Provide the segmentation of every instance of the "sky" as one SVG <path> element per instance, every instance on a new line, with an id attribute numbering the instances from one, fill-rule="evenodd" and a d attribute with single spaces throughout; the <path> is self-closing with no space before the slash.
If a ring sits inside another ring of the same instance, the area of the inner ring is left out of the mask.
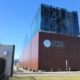
<path id="1" fill-rule="evenodd" d="M 65 8 L 69 11 L 75 10 L 73 11 L 78 11 L 79 19 L 78 17 L 79 23 L 80 25 L 80 0 L 0 0 L 0 44 L 7 44 L 12 45 L 14 44 L 16 46 L 15 51 L 15 59 L 19 58 L 22 53 L 24 49 L 24 44 L 28 45 L 27 44 L 28 40 L 27 40 L 26 36 L 27 37 L 26 35 L 29 33 L 30 33 L 31 28 L 30 26 L 32 22 L 35 15 L 36 15 L 37 11 L 39 8 L 41 3 L 52 5 L 52 6 L 57 7 Z"/>

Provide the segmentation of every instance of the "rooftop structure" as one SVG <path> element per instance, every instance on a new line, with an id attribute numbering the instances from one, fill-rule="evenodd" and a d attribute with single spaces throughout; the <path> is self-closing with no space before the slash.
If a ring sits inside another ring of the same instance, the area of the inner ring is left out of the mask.
<path id="1" fill-rule="evenodd" d="M 37 15 L 35 17 L 31 26 L 32 28 L 32 32 L 34 33 L 33 36 L 38 32 L 40 31 L 54 33 L 63 35 L 78 36 L 79 36 L 79 27 L 78 20 L 78 16 L 76 11 L 70 11 L 72 12 L 65 10 L 67 9 L 55 7 L 43 4 L 41 4 L 41 6 L 39 10 L 38 11 Z"/>

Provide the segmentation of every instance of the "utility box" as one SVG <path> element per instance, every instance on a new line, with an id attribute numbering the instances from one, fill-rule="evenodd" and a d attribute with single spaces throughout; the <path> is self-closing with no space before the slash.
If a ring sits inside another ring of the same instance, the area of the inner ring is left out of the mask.
<path id="1" fill-rule="evenodd" d="M 7 77 L 12 77 L 13 73 L 13 67 L 14 55 L 15 45 L 6 45 L 0 44 L 0 68 L 5 67 L 3 70 L 5 72 L 3 72 L 6 78 Z M 1 71 L 1 73 L 2 73 L 2 72 Z M 1 76 L 1 75 L 0 74 L 0 76 Z"/>

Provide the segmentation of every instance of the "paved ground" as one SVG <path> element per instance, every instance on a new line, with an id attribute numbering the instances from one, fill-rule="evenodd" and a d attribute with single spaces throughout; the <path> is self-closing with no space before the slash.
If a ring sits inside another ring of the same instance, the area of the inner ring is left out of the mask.
<path id="1" fill-rule="evenodd" d="M 32 76 L 80 76 L 80 71 L 75 71 L 77 72 L 18 72 L 14 74 L 14 76 L 19 77 Z"/>

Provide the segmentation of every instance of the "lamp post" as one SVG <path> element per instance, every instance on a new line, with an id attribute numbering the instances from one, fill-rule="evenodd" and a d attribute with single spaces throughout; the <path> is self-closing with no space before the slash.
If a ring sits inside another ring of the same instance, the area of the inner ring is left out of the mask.
<path id="1" fill-rule="evenodd" d="M 68 60 L 65 61 L 66 65 L 66 71 L 68 71 Z"/>

